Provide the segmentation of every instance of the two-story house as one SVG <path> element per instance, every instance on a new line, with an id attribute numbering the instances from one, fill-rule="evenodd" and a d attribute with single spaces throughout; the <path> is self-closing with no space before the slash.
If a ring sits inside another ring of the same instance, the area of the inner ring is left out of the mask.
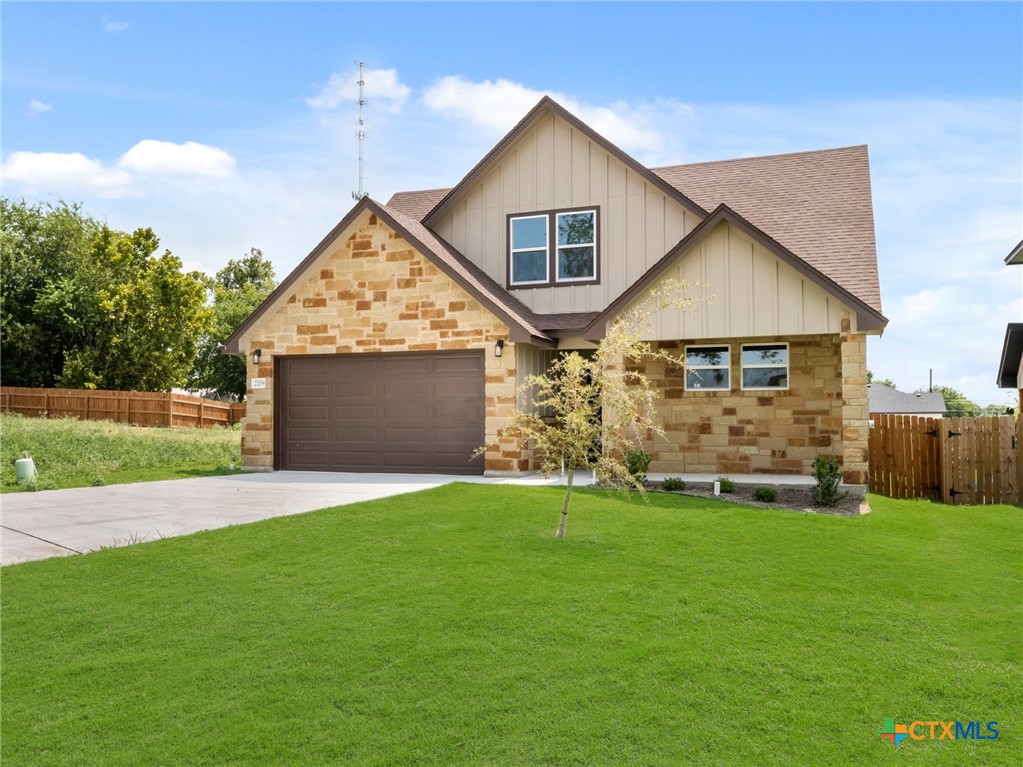
<path id="1" fill-rule="evenodd" d="M 385 205 L 368 198 L 360 201 L 227 341 L 225 351 L 249 356 L 250 387 L 243 436 L 243 463 L 251 469 L 473 473 L 529 470 L 529 452 L 502 431 L 516 406 L 516 388 L 529 373 L 541 372 L 559 350 L 594 348 L 612 321 L 662 278 L 697 282 L 698 307 L 693 313 L 661 312 L 648 339 L 674 349 L 687 360 L 685 369 L 651 368 L 667 438 L 649 442 L 653 472 L 807 473 L 818 454 L 841 460 L 847 483 L 866 482 L 867 428 L 866 336 L 883 330 L 866 146 L 656 168 L 642 166 L 548 97 L 543 99 L 454 188 L 396 193 Z M 495 442 L 483 458 L 471 458 L 477 447 Z"/>

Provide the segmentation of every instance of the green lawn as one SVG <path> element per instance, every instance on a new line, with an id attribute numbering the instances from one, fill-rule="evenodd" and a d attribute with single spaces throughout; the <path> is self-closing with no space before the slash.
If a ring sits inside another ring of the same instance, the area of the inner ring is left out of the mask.
<path id="1" fill-rule="evenodd" d="M 228 473 L 231 462 L 240 465 L 240 427 L 205 429 L 137 427 L 109 421 L 81 421 L 73 418 L 61 419 L 26 418 L 16 414 L 0 413 L 0 492 L 24 491 L 28 488 L 16 486 L 14 462 L 27 450 L 35 461 L 38 477 L 35 489 L 50 489 L 201 476 Z"/>
<path id="2" fill-rule="evenodd" d="M 436 490 L 91 554 L 3 568 L 2 760 L 7 765 L 841 765 L 1016 765 L 1023 754 L 1021 703 L 1023 511 L 1016 507 L 956 508 L 871 497 L 874 513 L 858 519 L 766 510 L 656 493 L 648 504 L 596 491 L 577 492 L 565 541 L 553 539 L 561 495 L 559 489 L 453 485 Z M 876 734 L 888 716 L 905 725 L 915 720 L 999 721 L 997 741 L 905 740 L 897 750 Z"/>

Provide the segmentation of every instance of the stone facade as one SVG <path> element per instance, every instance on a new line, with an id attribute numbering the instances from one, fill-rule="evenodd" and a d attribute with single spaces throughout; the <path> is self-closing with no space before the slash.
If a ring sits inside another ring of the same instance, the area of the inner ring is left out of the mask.
<path id="1" fill-rule="evenodd" d="M 251 332 L 248 350 L 248 377 L 265 377 L 267 388 L 247 391 L 248 405 L 242 436 L 243 465 L 250 469 L 270 469 L 274 466 L 273 421 L 273 358 L 278 355 L 355 354 L 369 352 L 436 351 L 485 348 L 486 442 L 495 445 L 485 453 L 485 471 L 523 471 L 529 463 L 515 440 L 500 434 L 515 408 L 515 345 L 508 342 L 509 328 L 376 216 L 370 216 L 367 224 L 345 240 L 339 240 L 280 308 L 262 319 Z M 492 351 L 496 340 L 505 340 L 503 355 L 497 358 Z M 260 365 L 252 365 L 251 352 L 257 348 L 262 350 Z"/>
<path id="2" fill-rule="evenodd" d="M 865 336 L 848 332 L 848 319 L 843 334 L 747 339 L 736 338 L 700 339 L 699 344 L 729 344 L 731 351 L 731 391 L 686 391 L 682 369 L 667 369 L 664 362 L 648 363 L 642 368 L 660 394 L 658 407 L 667 439 L 649 439 L 645 449 L 652 455 L 651 472 L 733 474 L 765 473 L 810 475 L 816 456 L 835 457 L 843 466 L 846 483 L 866 483 L 867 422 Z M 779 391 L 741 391 L 740 349 L 743 343 L 785 341 L 789 343 L 789 390 Z M 680 351 L 687 342 L 661 342 L 660 347 Z"/>

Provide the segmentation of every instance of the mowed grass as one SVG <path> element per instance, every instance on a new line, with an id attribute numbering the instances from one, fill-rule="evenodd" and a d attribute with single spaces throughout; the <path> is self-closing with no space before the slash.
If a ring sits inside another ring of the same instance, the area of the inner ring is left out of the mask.
<path id="1" fill-rule="evenodd" d="M 11 566 L 3 569 L 2 763 L 13 765 L 996 765 L 1020 764 L 1023 511 L 1017 507 L 957 508 L 871 497 L 874 513 L 857 519 L 741 507 L 702 499 L 652 494 L 649 504 L 597 491 L 576 492 L 566 541 L 553 539 L 562 493 L 559 489 L 454 484 L 435 490 L 81 556 Z M 887 716 L 906 724 L 916 720 L 1000 721 L 997 741 L 905 740 L 897 750 L 877 734 Z"/>
<path id="2" fill-rule="evenodd" d="M 240 428 L 178 429 L 133 426 L 109 421 L 82 421 L 72 418 L 59 419 L 25 418 L 17 414 L 0 413 L 0 491 L 6 492 L 26 490 L 15 485 L 15 461 L 27 450 L 37 467 L 37 490 L 202 476 L 228 472 L 231 463 L 240 464 Z"/>

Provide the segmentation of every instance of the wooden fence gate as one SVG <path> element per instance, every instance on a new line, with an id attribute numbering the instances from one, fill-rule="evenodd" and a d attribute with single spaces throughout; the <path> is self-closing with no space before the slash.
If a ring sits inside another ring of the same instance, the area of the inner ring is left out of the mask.
<path id="1" fill-rule="evenodd" d="M 1012 417 L 948 418 L 873 414 L 869 440 L 869 485 L 872 492 L 895 498 L 925 498 L 949 504 L 1020 504 L 1023 484 L 1023 461 L 1018 460 L 1017 445 L 1021 438 L 1020 427 Z"/>

